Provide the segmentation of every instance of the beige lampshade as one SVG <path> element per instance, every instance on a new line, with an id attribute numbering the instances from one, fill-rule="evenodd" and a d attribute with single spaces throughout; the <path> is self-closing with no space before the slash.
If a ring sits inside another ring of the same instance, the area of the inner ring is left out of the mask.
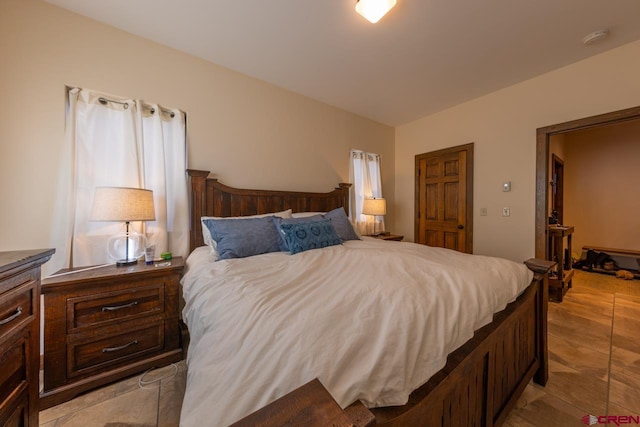
<path id="1" fill-rule="evenodd" d="M 153 198 L 153 191 L 144 189 L 121 187 L 97 187 L 95 191 L 91 216 L 91 221 L 151 221 L 155 220 L 155 212 Z"/>
<path id="2" fill-rule="evenodd" d="M 357 12 L 372 23 L 376 23 L 390 10 L 396 5 L 396 0 L 358 0 L 356 4 L 355 9 Z"/>
<path id="3" fill-rule="evenodd" d="M 378 198 L 374 199 L 365 199 L 363 206 L 363 214 L 368 215 L 386 215 L 386 200 L 383 198 Z"/>

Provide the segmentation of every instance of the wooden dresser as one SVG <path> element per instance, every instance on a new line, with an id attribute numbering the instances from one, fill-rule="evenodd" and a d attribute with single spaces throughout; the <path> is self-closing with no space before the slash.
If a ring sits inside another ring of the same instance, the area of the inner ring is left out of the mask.
<path id="1" fill-rule="evenodd" d="M 41 265 L 50 259 L 55 250 L 33 250 L 0 252 L 0 426 L 38 426 L 39 400 L 38 396 L 39 382 L 40 294 Z"/>
<path id="2" fill-rule="evenodd" d="M 45 307 L 44 338 L 44 387 L 40 403 L 42 409 L 67 401 L 81 393 L 153 367 L 161 366 L 181 360 L 179 317 L 179 281 L 184 265 L 182 257 L 175 257 L 168 263 L 146 265 L 143 261 L 131 266 L 119 267 L 114 265 L 87 269 L 63 270 L 44 280 L 42 286 Z"/>

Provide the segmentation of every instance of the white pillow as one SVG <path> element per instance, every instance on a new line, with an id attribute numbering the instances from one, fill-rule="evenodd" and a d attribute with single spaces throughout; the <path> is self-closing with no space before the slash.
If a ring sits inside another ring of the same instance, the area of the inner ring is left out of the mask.
<path id="1" fill-rule="evenodd" d="M 205 225 L 204 220 L 208 220 L 211 219 L 215 220 L 220 219 L 240 219 L 259 218 L 271 216 L 274 216 L 282 218 L 292 218 L 292 209 L 288 209 L 280 212 L 262 214 L 256 215 L 245 216 L 231 217 L 209 217 L 205 216 L 201 218 L 202 231 L 204 243 L 208 246 L 210 246 L 215 252 L 216 248 L 216 242 L 212 238 L 209 230 L 207 226 Z"/>
<path id="2" fill-rule="evenodd" d="M 309 217 L 317 215 L 323 215 L 327 212 L 299 212 L 297 213 L 293 213 L 291 217 L 294 218 L 302 218 Z"/>

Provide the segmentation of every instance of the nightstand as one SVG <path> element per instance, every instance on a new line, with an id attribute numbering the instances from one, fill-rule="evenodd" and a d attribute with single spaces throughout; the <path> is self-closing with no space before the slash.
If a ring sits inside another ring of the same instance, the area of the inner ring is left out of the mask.
<path id="1" fill-rule="evenodd" d="M 42 293 L 44 297 L 44 388 L 41 394 L 40 405 L 42 409 L 67 401 L 84 392 L 153 367 L 161 366 L 181 360 L 179 317 L 179 282 L 184 266 L 182 257 L 174 257 L 167 266 L 160 262 L 150 265 L 140 262 L 135 265 L 125 267 L 107 266 L 95 268 L 82 268 L 62 270 L 42 282 Z"/>
<path id="2" fill-rule="evenodd" d="M 404 237 L 405 236 L 392 234 L 388 233 L 390 234 L 382 234 L 375 236 L 370 236 L 377 239 L 389 241 L 402 241 Z"/>

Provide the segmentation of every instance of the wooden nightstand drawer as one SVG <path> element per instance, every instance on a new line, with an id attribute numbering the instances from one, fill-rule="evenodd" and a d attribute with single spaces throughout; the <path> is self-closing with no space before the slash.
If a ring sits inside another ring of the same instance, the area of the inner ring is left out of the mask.
<path id="1" fill-rule="evenodd" d="M 124 324 L 117 333 L 97 335 L 92 339 L 88 336 L 71 337 L 67 347 L 68 357 L 68 376 L 72 377 L 86 374 L 93 371 L 106 368 L 162 349 L 164 345 L 164 322 L 159 318 L 153 323 L 140 326 L 141 325 Z"/>
<path id="2" fill-rule="evenodd" d="M 5 336 L 14 328 L 20 324 L 26 319 L 33 315 L 33 304 L 36 281 L 30 281 L 12 290 L 0 295 L 0 336 Z"/>
<path id="3" fill-rule="evenodd" d="M 110 324 L 117 323 L 135 318 L 164 312 L 164 283 L 157 284 L 110 292 L 80 296 L 67 299 L 67 329 L 69 333 L 77 332 L 84 328 L 100 328 Z"/>

